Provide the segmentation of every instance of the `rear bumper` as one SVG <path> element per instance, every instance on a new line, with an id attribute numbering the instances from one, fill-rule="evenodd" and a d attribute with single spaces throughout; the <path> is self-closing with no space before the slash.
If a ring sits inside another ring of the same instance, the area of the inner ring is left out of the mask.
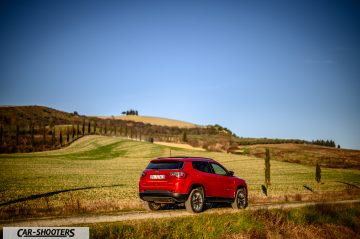
<path id="1" fill-rule="evenodd" d="M 175 192 L 165 191 L 154 191 L 146 190 L 148 191 L 140 192 L 139 194 L 140 198 L 145 201 L 157 202 L 162 203 L 181 203 L 186 201 L 188 197 L 188 195 L 187 194 L 173 193 Z"/>

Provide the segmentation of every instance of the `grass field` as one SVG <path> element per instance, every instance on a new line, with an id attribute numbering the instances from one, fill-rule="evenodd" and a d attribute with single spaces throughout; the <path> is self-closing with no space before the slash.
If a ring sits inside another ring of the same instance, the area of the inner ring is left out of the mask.
<path id="1" fill-rule="evenodd" d="M 269 190 L 269 198 L 263 195 L 260 188 L 264 180 L 264 161 L 257 158 L 245 156 L 177 148 L 143 142 L 127 140 L 117 137 L 93 136 L 86 136 L 73 143 L 69 147 L 54 151 L 20 154 L 0 155 L 0 196 L 0 215 L 2 219 L 18 217 L 67 214 L 87 212 L 95 213 L 138 209 L 142 208 L 142 204 L 138 197 L 138 181 L 141 173 L 151 159 L 162 156 L 168 156 L 171 150 L 172 156 L 179 155 L 193 155 L 213 158 L 221 163 L 229 169 L 235 171 L 235 175 L 245 178 L 249 186 L 249 192 L 250 202 L 256 202 L 276 200 L 304 200 L 308 197 L 321 197 L 322 193 L 329 193 L 333 196 L 343 194 L 345 190 L 355 189 L 355 194 L 359 197 L 359 192 L 355 186 L 360 187 L 360 170 L 352 169 L 336 169 L 322 168 L 322 184 L 315 183 L 315 167 L 279 161 L 271 160 L 271 180 L 272 184 Z M 315 193 L 311 192 L 303 186 L 311 187 Z"/>
<path id="2" fill-rule="evenodd" d="M 247 211 L 231 214 L 204 214 L 193 217 L 187 217 L 163 220 L 152 219 L 152 220 L 93 224 L 85 226 L 90 226 L 90 238 L 180 238 L 182 239 L 211 238 L 312 238 L 316 239 L 323 238 L 359 238 L 360 232 L 360 204 L 341 205 L 321 204 L 314 206 L 310 206 L 302 208 Z"/>
<path id="3" fill-rule="evenodd" d="M 315 145 L 303 144 L 260 144 L 256 145 L 246 146 L 241 147 L 240 152 L 245 153 L 251 156 L 262 157 L 262 159 L 265 155 L 265 148 L 270 148 L 272 157 L 278 160 L 304 164 L 311 165 L 315 165 L 318 163 L 324 167 L 339 168 L 353 168 L 360 169 L 360 150 L 339 149 L 330 147 L 319 146 Z"/>
<path id="4" fill-rule="evenodd" d="M 116 119 L 125 120 L 138 122 L 142 122 L 146 124 L 150 124 L 155 125 L 172 127 L 187 128 L 192 128 L 199 127 L 199 126 L 192 123 L 187 122 L 179 120 L 176 120 L 158 117 L 146 116 L 128 115 L 124 115 L 126 116 L 119 116 L 109 117 L 103 116 L 98 118 L 109 119 L 113 118 Z"/>

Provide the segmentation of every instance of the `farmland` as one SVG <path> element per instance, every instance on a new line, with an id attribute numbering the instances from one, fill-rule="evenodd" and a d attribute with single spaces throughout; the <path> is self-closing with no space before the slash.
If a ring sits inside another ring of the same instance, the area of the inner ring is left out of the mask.
<path id="1" fill-rule="evenodd" d="M 109 119 L 123 120 L 130 121 L 141 122 L 147 124 L 162 126 L 172 127 L 187 128 L 195 128 L 200 126 L 191 123 L 179 120 L 169 119 L 165 118 L 148 116 L 128 115 L 123 115 L 125 116 L 120 116 L 108 117 L 104 116 L 98 118 Z"/>
<path id="2" fill-rule="evenodd" d="M 258 145 L 244 146 L 238 151 L 246 154 L 257 157 L 264 157 L 265 153 L 265 148 L 269 148 L 272 153 L 272 157 L 278 160 L 309 165 L 315 165 L 318 163 L 325 167 L 338 168 L 353 168 L 360 169 L 360 150 L 339 149 L 330 147 L 326 147 L 314 145 L 304 144 L 256 144 Z"/>
<path id="3" fill-rule="evenodd" d="M 59 150 L 21 154 L 6 154 L 0 155 L 0 175 L 2 179 L 0 183 L 0 213 L 2 219 L 18 217 L 49 215 L 62 215 L 78 213 L 99 213 L 103 212 L 137 210 L 142 209 L 142 204 L 138 197 L 138 180 L 142 171 L 146 166 L 150 159 L 163 156 L 169 156 L 170 150 L 172 155 L 193 155 L 213 158 L 221 163 L 229 169 L 235 171 L 235 175 L 245 178 L 249 185 L 250 203 L 258 202 L 296 200 L 306 200 L 311 197 L 320 198 L 325 195 L 339 197 L 347 191 L 358 196 L 360 192 L 355 188 L 360 186 L 360 171 L 355 169 L 344 169 L 322 168 L 322 183 L 318 184 L 314 178 L 315 167 L 273 160 L 271 162 L 271 185 L 268 198 L 261 193 L 261 186 L 263 182 L 264 160 L 249 156 L 184 149 L 125 139 L 120 137 L 96 136 L 86 136 L 76 141 L 68 147 Z M 311 192 L 303 186 L 310 188 L 315 192 Z"/>

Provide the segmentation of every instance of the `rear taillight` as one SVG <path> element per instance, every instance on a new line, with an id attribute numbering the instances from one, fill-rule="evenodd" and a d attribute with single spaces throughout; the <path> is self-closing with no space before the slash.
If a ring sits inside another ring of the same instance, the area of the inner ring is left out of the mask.
<path id="1" fill-rule="evenodd" d="M 146 171 L 142 172 L 141 177 L 145 177 L 146 176 L 146 172 L 144 172 Z"/>
<path id="2" fill-rule="evenodd" d="M 186 178 L 187 174 L 184 172 L 170 172 L 170 176 L 175 177 L 181 179 Z"/>

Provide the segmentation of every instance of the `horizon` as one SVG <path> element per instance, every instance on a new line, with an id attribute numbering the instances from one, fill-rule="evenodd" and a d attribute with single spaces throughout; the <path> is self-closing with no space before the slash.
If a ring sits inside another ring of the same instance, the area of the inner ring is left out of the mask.
<path id="1" fill-rule="evenodd" d="M 218 124 L 229 129 L 240 137 L 315 140 L 319 139 L 333 140 L 343 148 L 360 149 L 360 14 L 360 1 L 297 1 L 289 3 L 282 1 L 226 1 L 222 2 L 210 1 L 203 2 L 131 1 L 68 1 L 52 2 L 40 1 L 3 1 L 0 5 L 0 29 L 1 33 L 0 56 L 0 105 L 37 105 L 80 114 L 102 116 L 121 115 L 122 111 L 130 109 L 138 110 L 140 115 L 179 120 L 201 125 Z"/>

